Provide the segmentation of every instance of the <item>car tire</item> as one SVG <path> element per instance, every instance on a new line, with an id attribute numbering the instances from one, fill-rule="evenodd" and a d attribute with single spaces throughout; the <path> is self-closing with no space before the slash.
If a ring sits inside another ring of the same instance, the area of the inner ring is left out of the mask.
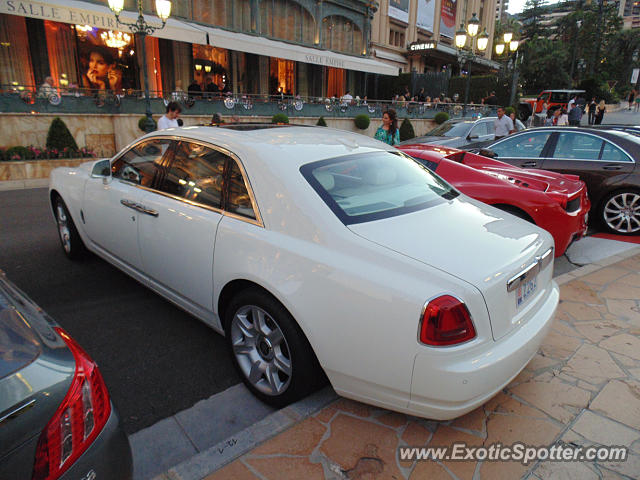
<path id="1" fill-rule="evenodd" d="M 62 198 L 58 197 L 54 201 L 54 212 L 58 228 L 58 235 L 64 252 L 67 257 L 74 260 L 82 258 L 86 252 L 86 248 L 79 234 L 67 207 Z"/>
<path id="2" fill-rule="evenodd" d="M 622 235 L 640 235 L 640 191 L 634 190 L 618 190 L 607 195 L 600 204 L 599 211 L 599 219 L 605 229 L 612 233 Z"/>
<path id="3" fill-rule="evenodd" d="M 269 294 L 258 289 L 248 289 L 237 294 L 225 310 L 225 336 L 234 364 L 247 388 L 262 401 L 272 406 L 279 408 L 298 400 L 313 392 L 326 382 L 326 378 L 306 337 L 294 319 L 284 306 Z"/>

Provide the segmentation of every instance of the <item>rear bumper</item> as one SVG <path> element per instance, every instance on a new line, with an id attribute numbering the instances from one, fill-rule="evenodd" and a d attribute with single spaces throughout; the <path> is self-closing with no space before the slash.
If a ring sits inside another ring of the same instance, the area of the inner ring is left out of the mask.
<path id="1" fill-rule="evenodd" d="M 571 243 L 578 240 L 587 234 L 587 223 L 588 215 L 591 204 L 584 191 L 580 207 L 576 212 L 567 212 L 559 207 L 553 212 L 542 212 L 538 219 L 534 217 L 535 224 L 548 231 L 553 236 L 555 244 L 555 256 L 558 257 L 563 255 Z"/>
<path id="2" fill-rule="evenodd" d="M 468 412 L 481 405 L 497 393 L 521 372 L 538 350 L 551 325 L 559 299 L 559 288 L 553 281 L 549 292 L 533 318 L 512 333 L 495 342 L 490 342 L 473 351 L 461 350 L 458 354 L 446 353 L 446 362 L 441 351 L 435 350 L 422 352 L 417 355 L 414 362 L 410 402 L 405 412 L 415 415 L 440 420 L 455 418 Z"/>
<path id="3" fill-rule="evenodd" d="M 133 468 L 131 449 L 127 438 L 119 423 L 119 417 L 112 403 L 111 414 L 105 426 L 93 443 L 60 479 L 67 480 L 82 480 L 86 479 L 105 480 L 132 480 Z"/>

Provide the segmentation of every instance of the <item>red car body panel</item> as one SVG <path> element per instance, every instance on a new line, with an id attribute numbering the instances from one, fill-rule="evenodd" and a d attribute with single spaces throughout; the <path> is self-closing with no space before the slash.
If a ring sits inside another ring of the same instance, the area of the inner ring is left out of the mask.
<path id="1" fill-rule="evenodd" d="M 555 241 L 555 256 L 562 256 L 573 240 L 577 240 L 587 233 L 587 217 L 590 205 L 585 184 L 579 177 L 541 170 L 530 170 L 517 167 L 492 159 L 460 150 L 432 145 L 405 145 L 398 148 L 416 159 L 432 162 L 429 166 L 440 176 L 463 193 L 482 202 L 499 207 L 511 207 L 524 212 L 535 224 L 551 233 Z"/>

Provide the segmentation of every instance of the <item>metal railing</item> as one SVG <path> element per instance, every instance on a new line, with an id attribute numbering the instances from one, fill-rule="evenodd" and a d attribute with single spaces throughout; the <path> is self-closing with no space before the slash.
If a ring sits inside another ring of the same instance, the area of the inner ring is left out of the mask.
<path id="1" fill-rule="evenodd" d="M 211 115 L 215 113 L 228 116 L 271 116 L 277 113 L 283 113 L 290 117 L 353 117 L 363 113 L 373 117 L 380 117 L 388 108 L 394 108 L 400 118 L 433 118 L 438 112 L 447 112 L 451 118 L 461 118 L 463 109 L 462 104 L 436 100 L 428 102 L 375 100 L 356 98 L 348 101 L 338 98 L 308 97 L 285 95 L 236 94 L 228 92 L 192 92 L 176 91 L 168 94 L 153 90 L 150 94 L 153 114 L 163 114 L 169 102 L 177 102 L 181 107 L 183 115 Z M 0 112 L 11 113 L 126 114 L 145 114 L 144 92 L 137 90 L 123 90 L 118 92 L 77 88 L 40 88 L 18 85 L 0 85 Z M 475 118 L 495 113 L 495 106 L 470 104 L 467 109 L 467 117 Z"/>

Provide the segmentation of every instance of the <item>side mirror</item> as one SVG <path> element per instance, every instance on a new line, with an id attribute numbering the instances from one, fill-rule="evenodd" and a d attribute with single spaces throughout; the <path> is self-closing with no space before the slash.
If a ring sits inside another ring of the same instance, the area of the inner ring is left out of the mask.
<path id="1" fill-rule="evenodd" d="M 110 159 L 102 160 L 94 164 L 92 171 L 91 176 L 97 178 L 106 178 L 111 177 L 111 168 Z"/>
<path id="2" fill-rule="evenodd" d="M 495 158 L 499 156 L 491 149 L 481 148 L 478 153 L 483 156 L 491 158 Z"/>

